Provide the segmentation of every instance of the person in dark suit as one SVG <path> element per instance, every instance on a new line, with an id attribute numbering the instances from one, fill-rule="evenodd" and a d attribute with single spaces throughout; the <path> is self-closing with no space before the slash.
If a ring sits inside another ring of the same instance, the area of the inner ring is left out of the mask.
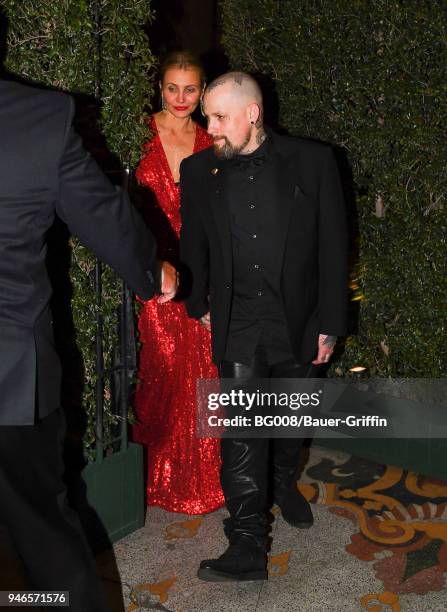
<path id="1" fill-rule="evenodd" d="M 156 246 L 152 235 L 132 208 L 125 194 L 114 188 L 82 146 L 80 139 L 71 126 L 74 110 L 73 100 L 66 94 L 41 90 L 10 81 L 0 79 L 0 413 L 0 522 L 6 525 L 34 588 L 45 590 L 68 590 L 70 594 L 70 610 L 78 612 L 98 612 L 105 610 L 93 559 L 76 515 L 66 504 L 66 490 L 62 480 L 62 443 L 65 425 L 60 406 L 60 363 L 55 351 L 49 302 L 51 290 L 45 264 L 47 232 L 58 215 L 75 235 L 104 262 L 109 263 L 137 294 L 144 300 L 153 297 L 157 284 Z M 176 272 L 165 262 L 162 266 L 162 294 L 158 299 L 165 302 L 174 296 L 176 288 Z"/>
<path id="2" fill-rule="evenodd" d="M 211 328 L 213 359 L 218 366 L 221 378 L 234 380 L 235 384 L 246 384 L 257 378 L 286 378 L 317 377 L 319 365 L 329 362 L 338 336 L 345 335 L 347 298 L 347 238 L 344 202 L 336 164 L 330 147 L 320 143 L 279 135 L 264 126 L 262 97 L 258 84 L 247 74 L 237 72 L 223 75 L 210 84 L 205 93 L 203 104 L 214 146 L 183 161 L 181 169 L 182 206 L 181 258 L 191 277 L 191 290 L 186 302 L 189 315 Z M 222 461 L 221 480 L 230 517 L 224 523 L 230 546 L 220 558 L 202 561 L 198 574 L 200 578 L 211 581 L 265 579 L 268 524 L 266 516 L 269 454 L 273 464 L 274 498 L 280 507 L 284 519 L 295 527 L 306 528 L 314 523 L 310 506 L 296 487 L 297 469 L 301 440 L 280 438 L 272 440 L 223 438 L 221 447 Z"/>

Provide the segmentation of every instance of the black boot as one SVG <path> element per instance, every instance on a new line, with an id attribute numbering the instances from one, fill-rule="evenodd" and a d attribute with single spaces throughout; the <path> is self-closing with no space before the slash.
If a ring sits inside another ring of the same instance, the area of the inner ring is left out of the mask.
<path id="1" fill-rule="evenodd" d="M 230 517 L 228 517 L 223 520 L 223 528 L 225 536 L 226 536 L 230 543 L 232 542 L 233 526 L 234 520 Z"/>
<path id="2" fill-rule="evenodd" d="M 301 440 L 283 439 L 278 438 L 274 440 L 273 465 L 274 500 L 280 508 L 284 520 L 291 526 L 304 529 L 309 528 L 313 525 L 313 517 L 310 505 L 297 488 L 297 479 Z"/>
<path id="3" fill-rule="evenodd" d="M 234 581 L 247 581 L 268 580 L 267 563 L 267 557 L 264 548 L 260 547 L 248 540 L 239 540 L 230 544 L 226 551 L 217 559 L 202 560 L 197 574 L 199 578 L 205 581 L 215 582 Z"/>
<path id="4" fill-rule="evenodd" d="M 275 501 L 280 508 L 284 520 L 293 527 L 304 529 L 312 527 L 314 521 L 310 505 L 298 489 L 297 490 L 296 483 L 294 489 L 290 488 L 283 491 L 279 491 L 275 496 Z"/>
<path id="5" fill-rule="evenodd" d="M 224 519 L 224 531 L 229 541 L 229 547 L 218 559 L 208 559 L 201 562 L 197 576 L 205 581 L 234 581 L 267 580 L 267 565 L 268 523 L 264 513 L 257 513 L 252 515 L 235 518 L 231 517 Z"/>

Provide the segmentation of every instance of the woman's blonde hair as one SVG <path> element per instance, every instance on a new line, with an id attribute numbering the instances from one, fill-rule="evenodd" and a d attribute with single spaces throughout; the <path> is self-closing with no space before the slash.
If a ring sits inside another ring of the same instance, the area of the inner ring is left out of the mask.
<path id="1" fill-rule="evenodd" d="M 201 60 L 193 53 L 186 50 L 180 50 L 178 51 L 173 51 L 167 54 L 160 63 L 160 82 L 163 83 L 166 72 L 172 68 L 179 68 L 185 70 L 191 69 L 192 68 L 198 70 L 202 88 L 205 82 L 205 73 Z"/>

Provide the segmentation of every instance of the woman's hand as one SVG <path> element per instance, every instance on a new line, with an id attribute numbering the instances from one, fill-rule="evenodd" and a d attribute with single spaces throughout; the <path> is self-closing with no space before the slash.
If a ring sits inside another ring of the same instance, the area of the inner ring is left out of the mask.
<path id="1" fill-rule="evenodd" d="M 157 302 L 161 304 L 167 303 L 175 297 L 178 287 L 178 274 L 176 269 L 167 261 L 163 261 L 161 269 L 161 295 L 157 298 Z"/>
<path id="2" fill-rule="evenodd" d="M 210 316 L 210 312 L 208 312 L 200 318 L 200 323 L 209 331 L 211 331 L 211 325 Z"/>

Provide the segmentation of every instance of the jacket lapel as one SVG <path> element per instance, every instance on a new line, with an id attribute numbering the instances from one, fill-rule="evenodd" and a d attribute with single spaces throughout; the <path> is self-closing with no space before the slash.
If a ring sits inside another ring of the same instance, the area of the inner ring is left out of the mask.
<path id="1" fill-rule="evenodd" d="M 225 165 L 222 161 L 215 157 L 209 165 L 208 170 L 209 201 L 212 214 L 215 221 L 218 234 L 220 239 L 225 268 L 226 279 L 231 282 L 232 276 L 232 246 L 230 220 L 228 207 L 228 203 L 225 197 L 226 170 Z"/>
<path id="2" fill-rule="evenodd" d="M 275 155 L 275 173 L 277 178 L 276 183 L 278 218 L 277 231 L 272 237 L 273 246 L 272 250 L 273 262 L 279 278 L 281 273 L 291 214 L 297 199 L 301 193 L 299 173 L 299 155 L 295 152 L 292 154 L 286 154 L 280 150 L 276 150 Z"/>

